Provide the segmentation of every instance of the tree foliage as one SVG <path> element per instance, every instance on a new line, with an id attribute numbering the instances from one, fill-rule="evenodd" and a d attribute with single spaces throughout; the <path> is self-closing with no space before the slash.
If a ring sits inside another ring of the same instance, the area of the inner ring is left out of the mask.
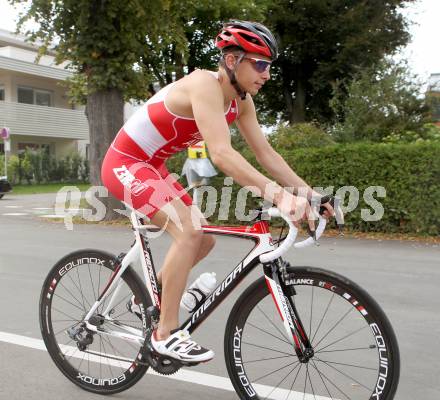
<path id="1" fill-rule="evenodd" d="M 351 82 L 343 80 L 335 84 L 334 96 L 330 103 L 339 121 L 334 126 L 333 133 L 336 139 L 341 142 L 349 142 L 362 140 L 375 141 L 384 141 L 387 137 L 392 138 L 402 137 L 409 131 L 423 135 L 425 124 L 428 120 L 429 110 L 424 98 L 420 97 L 421 83 L 410 73 L 406 62 L 396 63 L 386 58 L 377 66 L 361 70 Z M 407 138 L 414 136 L 406 134 Z"/>
<path id="2" fill-rule="evenodd" d="M 123 2 L 116 0 L 38 0 L 31 1 L 10 0 L 11 3 L 27 3 L 27 10 L 19 22 L 19 28 L 28 20 L 33 20 L 40 25 L 37 29 L 27 33 L 31 40 L 40 40 L 43 44 L 40 48 L 40 54 L 44 54 L 50 47 L 55 53 L 57 62 L 67 61 L 75 73 L 71 83 L 71 95 L 73 99 L 86 103 L 86 114 L 89 122 L 90 142 L 90 176 L 92 184 L 101 184 L 100 173 L 103 158 L 115 135 L 123 124 L 123 115 L 124 99 L 135 98 L 145 99 L 148 95 L 148 88 L 152 78 L 142 62 L 146 52 L 145 38 L 158 42 L 158 38 L 165 32 L 171 34 L 172 24 L 167 23 L 167 8 L 172 0 L 140 0 Z M 118 206 L 110 197 L 107 201 L 108 220 L 116 216 L 113 210 Z"/>
<path id="3" fill-rule="evenodd" d="M 268 8 L 265 21 L 276 33 L 279 39 L 281 48 L 280 56 L 272 71 L 272 79 L 263 90 L 264 96 L 257 100 L 260 107 L 265 110 L 267 115 L 291 122 L 301 122 L 308 120 L 329 121 L 333 115 L 328 103 L 332 96 L 334 82 L 343 78 L 350 79 L 358 70 L 374 65 L 387 54 L 392 54 L 398 47 L 406 44 L 409 38 L 407 22 L 398 10 L 415 0 L 373 0 L 369 1 L 359 0 L 274 0 Z"/>
<path id="4" fill-rule="evenodd" d="M 28 20 L 35 20 L 39 25 L 39 29 L 25 32 L 31 41 L 40 40 L 43 44 L 40 48 L 40 54 L 44 54 L 49 49 L 54 50 L 57 63 L 68 62 L 70 68 L 75 71 L 73 96 L 77 100 L 86 100 L 83 96 L 95 91 L 112 88 L 121 91 L 126 98 L 144 98 L 148 95 L 147 88 L 151 78 L 148 70 L 139 62 L 145 54 L 145 39 L 147 35 L 153 40 L 160 36 L 164 29 L 164 23 L 168 1 L 152 0 L 143 0 L 123 2 L 112 0 L 62 0 L 35 0 L 31 2 L 20 0 L 10 0 L 11 3 L 28 3 L 28 10 L 19 20 L 19 28 Z"/>
<path id="5" fill-rule="evenodd" d="M 192 71 L 197 68 L 216 69 L 219 57 L 219 52 L 214 43 L 214 39 L 220 30 L 223 22 L 234 19 L 262 20 L 266 6 L 267 0 L 232 0 L 220 0 L 213 2 L 209 0 L 191 0 L 183 2 L 178 0 L 170 0 L 167 17 L 172 29 L 154 40 L 148 39 L 146 44 L 148 51 L 143 59 L 143 63 L 154 77 L 155 81 L 162 87 Z"/>

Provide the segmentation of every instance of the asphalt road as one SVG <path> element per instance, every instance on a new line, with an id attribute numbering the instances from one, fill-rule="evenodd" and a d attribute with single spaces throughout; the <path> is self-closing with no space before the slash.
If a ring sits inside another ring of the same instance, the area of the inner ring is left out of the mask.
<path id="1" fill-rule="evenodd" d="M 132 241 L 132 233 L 128 228 L 93 225 L 75 225 L 73 232 L 68 230 L 63 225 L 41 217 L 44 213 L 50 214 L 55 195 L 21 196 L 8 195 L 0 203 L 0 399 L 93 399 L 102 397 L 81 391 L 62 376 L 46 353 L 33 345 L 32 338 L 41 339 L 38 320 L 38 301 L 43 281 L 52 265 L 65 254 L 81 248 L 97 248 L 116 253 L 127 249 Z M 290 253 L 286 258 L 294 265 L 310 265 L 331 269 L 350 278 L 365 288 L 381 305 L 392 322 L 399 340 L 401 355 L 401 378 L 396 400 L 410 400 L 417 398 L 436 400 L 440 398 L 440 387 L 438 380 L 440 349 L 440 321 L 439 317 L 440 299 L 438 288 L 440 281 L 440 246 L 399 241 L 342 239 L 323 239 L 320 246 Z M 129 390 L 113 397 L 128 399 L 163 399 L 188 398 L 233 399 L 237 398 L 234 392 L 214 387 L 201 379 L 198 383 L 147 375 L 139 383 Z M 197 340 L 213 349 L 217 356 L 211 363 L 196 367 L 194 371 L 219 377 L 227 377 L 222 348 L 224 324 L 234 301 L 247 285 L 260 274 L 255 271 L 210 317 L 194 335 Z M 192 280 L 203 270 L 215 271 L 220 279 L 226 276 L 251 247 L 251 243 L 230 238 L 218 238 L 216 247 L 208 259 L 203 261 L 192 274 Z M 160 266 L 170 243 L 168 236 L 162 236 L 151 242 L 156 265 Z M 4 333 L 30 338 L 28 348 L 24 339 L 14 344 Z"/>

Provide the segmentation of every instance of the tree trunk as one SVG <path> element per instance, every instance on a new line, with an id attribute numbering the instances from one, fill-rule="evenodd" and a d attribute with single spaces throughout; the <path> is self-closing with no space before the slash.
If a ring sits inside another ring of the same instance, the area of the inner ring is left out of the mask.
<path id="1" fill-rule="evenodd" d="M 90 180 L 93 185 L 102 185 L 101 178 L 101 167 L 103 159 L 108 149 L 116 134 L 123 125 L 124 102 L 122 92 L 116 89 L 98 90 L 87 96 L 86 114 L 89 122 L 90 142 L 89 160 L 90 164 Z M 106 220 L 114 219 L 121 216 L 113 210 L 121 208 L 121 203 L 109 195 L 109 198 L 99 198 L 106 206 Z"/>
<path id="2" fill-rule="evenodd" d="M 293 109 L 292 113 L 289 117 L 289 121 L 292 125 L 292 123 L 301 123 L 306 121 L 305 112 L 305 103 L 306 95 L 305 84 L 305 80 L 302 74 L 298 67 L 297 72 L 298 72 L 295 77 L 294 90 L 295 96 L 293 102 Z"/>

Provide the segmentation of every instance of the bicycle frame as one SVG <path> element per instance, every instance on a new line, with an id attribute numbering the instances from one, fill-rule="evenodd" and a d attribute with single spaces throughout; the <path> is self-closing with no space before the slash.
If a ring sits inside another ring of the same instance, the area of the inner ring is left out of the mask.
<path id="1" fill-rule="evenodd" d="M 205 234 L 226 235 L 254 241 L 255 245 L 245 257 L 227 276 L 217 287 L 180 327 L 192 333 L 260 262 L 260 255 L 274 250 L 275 246 L 266 220 L 258 220 L 254 225 L 237 227 L 233 226 L 201 226 Z M 160 294 L 158 288 L 158 284 L 148 237 L 144 232 L 148 231 L 148 226 L 144 225 L 143 218 L 132 212 L 130 216 L 136 240 L 132 247 L 114 271 L 107 285 L 84 319 L 88 329 L 97 332 L 113 335 L 142 344 L 144 339 L 141 332 L 133 328 L 118 325 L 119 328 L 124 328 L 127 332 L 106 332 L 91 324 L 90 320 L 103 300 L 115 289 L 112 296 L 102 316 L 107 320 L 112 321 L 109 313 L 113 306 L 113 301 L 117 296 L 122 280 L 119 279 L 131 263 L 140 258 L 145 282 L 150 297 L 154 306 L 160 310 Z M 269 263 L 263 264 L 263 270 L 267 284 L 278 311 L 281 317 L 286 331 L 299 357 L 303 357 L 303 349 L 311 346 L 291 298 L 285 295 L 287 290 L 281 275 L 282 260 L 279 258 Z"/>

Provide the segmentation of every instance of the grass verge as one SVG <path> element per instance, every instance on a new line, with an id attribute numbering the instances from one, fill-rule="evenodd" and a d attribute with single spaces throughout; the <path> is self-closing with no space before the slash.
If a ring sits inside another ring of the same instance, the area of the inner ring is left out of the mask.
<path id="1" fill-rule="evenodd" d="M 85 191 L 89 189 L 91 185 L 88 183 L 52 183 L 48 184 L 43 184 L 21 185 L 17 185 L 13 186 L 13 190 L 12 193 L 16 195 L 35 194 L 51 193 L 55 193 L 59 191 L 62 187 L 67 186 L 76 186 L 81 191 Z"/>

